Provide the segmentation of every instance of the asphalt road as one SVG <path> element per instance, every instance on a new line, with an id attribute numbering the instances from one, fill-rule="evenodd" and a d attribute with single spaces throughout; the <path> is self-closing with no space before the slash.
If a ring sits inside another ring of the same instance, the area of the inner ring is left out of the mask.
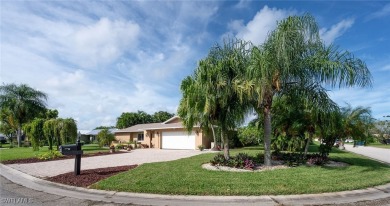
<path id="1" fill-rule="evenodd" d="M 347 144 L 344 145 L 346 150 L 357 154 L 360 154 L 367 157 L 374 159 L 390 164 L 390 149 L 378 148 L 374 147 L 364 146 L 353 147 L 353 145 Z"/>
<path id="2" fill-rule="evenodd" d="M 1 188 L 0 186 L 0 195 L 1 199 L 0 206 L 12 206 L 16 205 L 21 206 L 54 206 L 52 205 L 61 206 L 71 206 L 75 205 L 82 206 L 115 206 L 130 205 L 128 204 L 121 204 L 87 200 L 61 196 L 38 191 L 31 189 L 25 187 L 14 183 L 0 175 Z"/>

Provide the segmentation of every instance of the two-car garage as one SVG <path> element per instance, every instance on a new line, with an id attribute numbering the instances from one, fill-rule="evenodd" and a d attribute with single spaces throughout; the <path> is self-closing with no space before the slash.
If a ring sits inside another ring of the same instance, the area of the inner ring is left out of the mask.
<path id="1" fill-rule="evenodd" d="M 195 135 L 193 131 L 191 134 L 187 134 L 189 133 L 185 131 L 171 131 L 167 132 L 162 132 L 162 149 L 196 149 L 195 140 Z"/>

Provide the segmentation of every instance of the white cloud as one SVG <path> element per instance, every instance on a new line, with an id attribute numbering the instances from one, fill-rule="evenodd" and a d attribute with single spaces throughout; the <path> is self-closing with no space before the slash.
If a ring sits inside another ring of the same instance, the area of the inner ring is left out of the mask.
<path id="1" fill-rule="evenodd" d="M 243 39 L 247 41 L 250 41 L 256 45 L 263 43 L 266 39 L 269 33 L 276 28 L 277 22 L 287 17 L 296 13 L 295 11 L 291 10 L 286 10 L 274 8 L 269 8 L 268 6 L 264 6 L 260 11 L 258 11 L 254 18 L 245 25 L 244 25 L 242 20 L 234 20 L 229 23 L 228 27 L 235 33 L 237 38 Z"/>
<path id="2" fill-rule="evenodd" d="M 380 9 L 380 10 L 373 13 L 369 15 L 366 19 L 366 20 L 370 20 L 378 18 L 386 17 L 386 16 L 390 15 L 390 3 L 387 4 Z"/>
<path id="3" fill-rule="evenodd" d="M 112 21 L 106 18 L 102 18 L 94 24 L 78 28 L 74 33 L 69 35 L 71 37 L 71 41 L 63 42 L 62 46 L 71 43 L 69 50 L 75 52 L 70 56 L 74 63 L 78 63 L 85 67 L 91 67 L 96 66 L 100 63 L 108 64 L 114 61 L 126 51 L 136 48 L 138 37 L 140 33 L 140 27 L 131 21 L 119 21 L 121 20 Z"/>
<path id="4" fill-rule="evenodd" d="M 319 32 L 322 39 L 327 45 L 331 44 L 335 39 L 339 37 L 349 29 L 354 23 L 354 19 L 345 19 L 328 29 L 326 28 L 321 28 Z"/>
<path id="5" fill-rule="evenodd" d="M 390 71 L 390 64 L 386 64 L 388 65 L 384 65 L 381 70 L 384 71 Z"/>

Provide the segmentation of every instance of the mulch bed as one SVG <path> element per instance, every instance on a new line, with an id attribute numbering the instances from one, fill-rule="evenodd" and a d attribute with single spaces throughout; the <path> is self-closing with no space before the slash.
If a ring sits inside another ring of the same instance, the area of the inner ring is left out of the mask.
<path id="1" fill-rule="evenodd" d="M 71 172 L 52 177 L 47 178 L 46 180 L 54 182 L 73 186 L 82 187 L 87 187 L 101 180 L 109 177 L 121 172 L 127 171 L 135 168 L 139 165 L 130 165 L 128 166 L 123 166 L 113 167 L 94 169 L 86 170 L 82 170 L 80 171 L 80 175 L 74 175 L 74 172 Z"/>
<path id="2" fill-rule="evenodd" d="M 24 164 L 41 162 L 52 161 L 68 159 L 73 159 L 76 157 L 73 155 L 68 155 L 49 160 L 42 160 L 35 157 L 34 158 L 20 159 L 3 161 L 0 163 L 5 164 Z M 118 151 L 114 152 L 116 153 L 111 153 L 107 151 L 108 152 L 102 152 L 83 154 L 82 157 L 83 158 L 98 156 L 115 154 L 127 153 L 128 152 Z"/>

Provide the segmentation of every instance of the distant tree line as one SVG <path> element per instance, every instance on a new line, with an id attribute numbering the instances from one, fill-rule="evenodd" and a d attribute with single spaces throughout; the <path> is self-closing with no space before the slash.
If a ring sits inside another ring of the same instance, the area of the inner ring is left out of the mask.
<path id="1" fill-rule="evenodd" d="M 151 115 L 143 111 L 139 111 L 135 112 L 125 112 L 120 115 L 117 119 L 116 128 L 121 129 L 129 127 L 135 125 L 139 124 L 152 123 L 156 123 L 163 122 L 173 117 L 174 115 L 175 114 L 164 111 L 158 111 Z"/>

